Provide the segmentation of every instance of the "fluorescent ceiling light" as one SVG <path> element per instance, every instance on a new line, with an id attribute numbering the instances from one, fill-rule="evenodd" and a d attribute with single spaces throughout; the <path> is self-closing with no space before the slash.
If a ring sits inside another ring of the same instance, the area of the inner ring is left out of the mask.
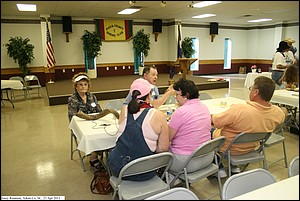
<path id="1" fill-rule="evenodd" d="M 221 3 L 221 1 L 204 1 L 202 2 L 201 2 L 194 4 L 193 5 L 194 8 L 200 8 L 212 5 Z"/>
<path id="2" fill-rule="evenodd" d="M 273 19 L 262 18 L 264 19 L 251 20 L 247 22 L 258 22 L 271 21 Z"/>
<path id="3" fill-rule="evenodd" d="M 119 12 L 117 13 L 119 14 L 128 15 L 136 12 L 140 10 L 141 9 L 133 8 L 128 8 L 123 10 Z"/>
<path id="4" fill-rule="evenodd" d="M 36 11 L 36 5 L 34 4 L 17 4 L 18 10 L 21 11 Z"/>
<path id="5" fill-rule="evenodd" d="M 191 17 L 193 18 L 206 18 L 216 16 L 216 14 L 203 14 L 201 15 Z"/>

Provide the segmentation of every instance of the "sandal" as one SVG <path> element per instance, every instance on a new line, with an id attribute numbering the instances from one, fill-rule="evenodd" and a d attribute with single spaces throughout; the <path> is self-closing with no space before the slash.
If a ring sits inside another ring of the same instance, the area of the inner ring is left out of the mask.
<path id="1" fill-rule="evenodd" d="M 92 161 L 88 161 L 90 162 L 90 166 L 93 167 L 98 168 L 100 165 L 100 161 L 97 159 L 96 159 Z"/>

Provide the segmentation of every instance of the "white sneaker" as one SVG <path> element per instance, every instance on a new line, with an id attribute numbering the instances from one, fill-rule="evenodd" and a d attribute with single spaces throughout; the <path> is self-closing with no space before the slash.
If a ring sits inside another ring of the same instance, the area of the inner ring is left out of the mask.
<path id="1" fill-rule="evenodd" d="M 231 170 L 232 173 L 240 173 L 241 172 L 239 167 L 233 167 Z"/>
<path id="2" fill-rule="evenodd" d="M 228 176 L 227 175 L 226 171 L 222 168 L 223 169 L 219 169 L 218 174 L 218 175 L 220 178 L 224 178 Z"/>

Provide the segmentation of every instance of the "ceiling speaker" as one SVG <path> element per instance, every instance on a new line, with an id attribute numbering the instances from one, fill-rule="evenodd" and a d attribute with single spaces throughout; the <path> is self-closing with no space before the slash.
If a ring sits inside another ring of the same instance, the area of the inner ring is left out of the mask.
<path id="1" fill-rule="evenodd" d="M 210 35 L 218 35 L 218 23 L 216 22 L 211 22 L 210 25 Z"/>
<path id="2" fill-rule="evenodd" d="M 153 19 L 153 33 L 162 33 L 162 19 Z"/>
<path id="3" fill-rule="evenodd" d="M 70 16 L 64 16 L 62 17 L 63 33 L 72 33 L 72 20 Z"/>

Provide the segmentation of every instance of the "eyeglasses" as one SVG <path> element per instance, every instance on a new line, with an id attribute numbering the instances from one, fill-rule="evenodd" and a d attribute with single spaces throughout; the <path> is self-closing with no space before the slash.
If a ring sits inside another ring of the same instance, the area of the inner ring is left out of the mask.
<path id="1" fill-rule="evenodd" d="M 250 92 L 252 89 L 258 89 L 256 88 L 252 85 L 252 86 L 249 87 Z"/>

